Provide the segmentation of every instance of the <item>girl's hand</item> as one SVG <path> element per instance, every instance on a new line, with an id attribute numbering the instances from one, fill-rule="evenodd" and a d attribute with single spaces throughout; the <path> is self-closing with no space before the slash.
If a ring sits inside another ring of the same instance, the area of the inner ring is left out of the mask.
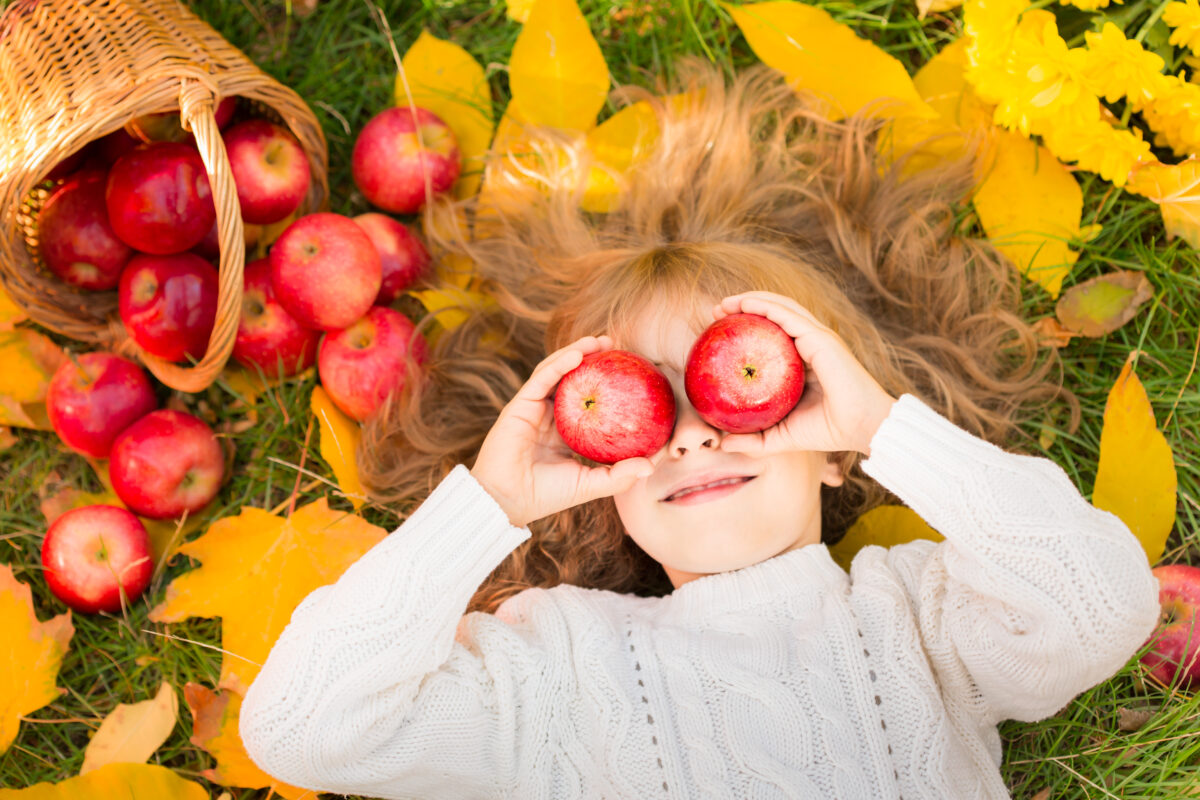
<path id="1" fill-rule="evenodd" d="M 768 292 L 749 292 L 724 298 L 713 310 L 716 319 L 739 312 L 758 314 L 776 323 L 792 337 L 805 366 L 805 389 L 795 408 L 780 422 L 762 432 L 724 435 L 721 450 L 758 455 L 797 450 L 826 452 L 855 451 L 869 455 L 871 440 L 895 401 L 865 369 L 837 334 L 819 322 L 808 310 L 792 299 Z"/>
<path id="2" fill-rule="evenodd" d="M 585 354 L 613 348 L 610 336 L 583 338 L 551 354 L 536 367 L 527 381 L 504 408 L 483 442 L 471 474 L 496 500 L 514 526 L 522 527 L 548 515 L 588 501 L 622 492 L 654 469 L 648 458 L 630 458 L 609 466 L 589 467 L 579 463 L 558 433 L 553 417 L 553 393 L 560 379 L 580 364 Z"/>

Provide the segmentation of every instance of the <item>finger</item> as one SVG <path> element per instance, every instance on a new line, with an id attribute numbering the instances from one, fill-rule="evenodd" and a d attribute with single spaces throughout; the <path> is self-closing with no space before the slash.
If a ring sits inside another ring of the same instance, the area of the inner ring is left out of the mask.
<path id="1" fill-rule="evenodd" d="M 516 397 L 522 400 L 542 401 L 548 398 L 562 377 L 581 363 L 584 356 L 604 348 L 606 343 L 611 347 L 611 339 L 605 336 L 601 337 L 588 336 L 580 339 L 552 353 L 536 366 L 529 378 L 517 393 Z"/>
<path id="2" fill-rule="evenodd" d="M 628 490 L 639 480 L 649 476 L 653 471 L 653 464 L 646 458 L 629 458 L 611 465 L 586 469 L 581 477 L 579 487 L 579 502 L 584 502 L 620 493 Z"/>
<path id="3" fill-rule="evenodd" d="M 765 441 L 761 432 L 742 434 L 727 434 L 722 438 L 720 449 L 725 452 L 746 454 L 753 456 L 763 455 L 765 448 Z"/>

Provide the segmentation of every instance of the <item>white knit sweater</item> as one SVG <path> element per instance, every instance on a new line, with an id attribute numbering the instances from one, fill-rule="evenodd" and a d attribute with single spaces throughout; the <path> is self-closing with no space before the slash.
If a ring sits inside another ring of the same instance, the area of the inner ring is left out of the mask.
<path id="1" fill-rule="evenodd" d="M 862 468 L 942 533 L 947 541 L 864 548 L 853 560 L 849 575 L 833 562 L 825 545 L 807 546 L 743 569 L 695 579 L 663 598 L 643 598 L 565 585 L 523 591 L 493 614 L 463 613 L 474 590 L 530 532 L 516 527 L 460 464 L 402 526 L 352 565 L 336 583 L 316 590 L 299 605 L 244 700 L 240 725 L 247 752 L 261 768 L 287 783 L 332 792 L 387 798 L 838 798 L 1005 798 L 998 721 L 1042 719 L 1120 668 L 1151 633 L 1158 615 L 1157 586 L 1138 543 L 1121 520 L 1086 503 L 1061 468 L 1047 459 L 1010 454 L 956 427 L 910 395 L 904 395 L 877 432 Z"/>

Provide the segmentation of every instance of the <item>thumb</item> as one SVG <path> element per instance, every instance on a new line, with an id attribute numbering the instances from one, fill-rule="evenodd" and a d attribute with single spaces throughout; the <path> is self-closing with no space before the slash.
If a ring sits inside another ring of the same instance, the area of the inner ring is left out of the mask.
<path id="1" fill-rule="evenodd" d="M 608 467 L 595 468 L 590 471 L 584 490 L 588 500 L 614 495 L 629 490 L 639 479 L 649 476 L 655 468 L 648 458 L 637 457 L 620 461 Z"/>
<path id="2" fill-rule="evenodd" d="M 763 433 L 749 433 L 747 434 L 726 434 L 722 439 L 720 447 L 722 451 L 733 453 L 745 453 L 753 456 L 762 454 L 765 446 Z"/>

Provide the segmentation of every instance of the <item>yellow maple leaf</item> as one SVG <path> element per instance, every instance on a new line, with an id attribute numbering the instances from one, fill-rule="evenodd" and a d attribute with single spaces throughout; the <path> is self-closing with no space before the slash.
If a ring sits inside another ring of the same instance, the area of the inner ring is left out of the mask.
<path id="1" fill-rule="evenodd" d="M 64 352 L 46 336 L 28 329 L 0 330 L 0 424 L 47 430 L 51 428 L 45 409 L 45 397 L 53 374 L 67 358 Z"/>
<path id="2" fill-rule="evenodd" d="M 81 776 L 69 778 L 57 784 L 43 782 L 25 789 L 13 790 L 0 790 L 0 800 L 96 800 L 112 798 L 127 800 L 209 800 L 209 794 L 202 785 L 185 779 L 172 770 L 162 766 L 146 764 L 112 763 Z"/>
<path id="3" fill-rule="evenodd" d="M 224 786 L 251 788 L 267 788 L 290 800 L 312 799 L 315 792 L 279 782 L 258 768 L 249 757 L 243 746 L 238 727 L 242 697 L 231 690 L 215 692 L 199 684 L 189 683 L 184 686 L 184 698 L 193 718 L 193 734 L 190 741 L 203 749 L 216 759 L 218 765 L 201 773 L 205 779 Z"/>
<path id="4" fill-rule="evenodd" d="M 494 122 L 490 91 L 483 68 L 468 52 L 456 44 L 438 38 L 423 30 L 418 38 L 403 56 L 395 85 L 395 101 L 397 106 L 415 105 L 430 110 L 445 121 L 457 138 L 463 169 L 455 187 L 455 195 L 460 198 L 468 197 L 477 191 L 482 175 L 484 160 L 493 132 Z"/>
<path id="5" fill-rule="evenodd" d="M 527 22 L 534 0 L 509 0 L 506 4 L 506 15 L 514 21 L 523 24 Z"/>
<path id="6" fill-rule="evenodd" d="M 868 545 L 878 545 L 886 548 L 920 539 L 926 539 L 937 542 L 945 538 L 930 526 L 915 512 L 906 506 L 882 505 L 874 508 L 859 517 L 837 543 L 829 547 L 829 551 L 834 560 L 844 569 L 848 571 L 852 560 L 859 550 Z"/>
<path id="7" fill-rule="evenodd" d="M 1158 428 L 1147 394 L 1132 368 L 1132 359 L 1126 361 L 1107 398 L 1100 442 L 1099 464 L 1092 499 L 1093 506 L 1116 514 L 1127 525 L 1141 543 L 1152 566 L 1160 559 L 1175 521 L 1177 501 L 1177 476 L 1171 448 Z"/>
<path id="8" fill-rule="evenodd" d="M 1144 196 L 1159 204 L 1168 239 L 1180 236 L 1193 248 L 1200 249 L 1200 160 L 1194 157 L 1173 165 L 1150 163 L 1136 167 L 1124 188 L 1129 191 Z"/>
<path id="9" fill-rule="evenodd" d="M 875 112 L 886 117 L 902 112 L 931 118 L 936 114 L 922 101 L 903 65 L 873 43 L 858 36 L 847 26 L 837 22 L 823 9 L 789 0 L 742 5 L 720 4 L 730 13 L 754 52 L 762 62 L 783 73 L 794 88 L 812 93 L 824 105 L 822 112 L 833 119 L 840 119 L 884 97 L 900 101 L 878 106 Z"/>
<path id="10" fill-rule="evenodd" d="M 222 646 L 225 651 L 219 687 L 245 693 L 279 634 L 287 624 L 295 607 L 314 589 L 335 581 L 350 565 L 386 536 L 384 531 L 349 513 L 331 510 L 324 498 L 298 509 L 287 519 L 247 506 L 237 516 L 223 518 L 212 524 L 202 536 L 182 546 L 178 551 L 201 562 L 201 566 L 176 578 L 167 588 L 165 601 L 151 611 L 149 618 L 157 622 L 177 622 L 194 616 L 222 618 Z"/>
<path id="11" fill-rule="evenodd" d="M 176 725 L 178 712 L 178 700 L 170 684 L 164 681 L 154 698 L 133 704 L 118 704 L 105 718 L 87 746 L 80 774 L 84 775 L 111 763 L 144 763 L 168 738 Z"/>
<path id="12" fill-rule="evenodd" d="M 361 434 L 361 425 L 337 408 L 323 387 L 314 385 L 309 407 L 319 423 L 319 448 L 322 458 L 332 467 L 337 484 L 356 509 L 360 509 L 366 497 L 359 475 L 356 456 Z"/>
<path id="13" fill-rule="evenodd" d="M 5 753 L 17 736 L 21 717 L 55 700 L 63 691 L 56 687 L 57 676 L 74 631 L 70 611 L 44 622 L 39 622 L 34 611 L 30 587 L 16 579 L 12 567 L 0 563 L 0 642 L 4 643 L 0 650 L 0 754 Z"/>

